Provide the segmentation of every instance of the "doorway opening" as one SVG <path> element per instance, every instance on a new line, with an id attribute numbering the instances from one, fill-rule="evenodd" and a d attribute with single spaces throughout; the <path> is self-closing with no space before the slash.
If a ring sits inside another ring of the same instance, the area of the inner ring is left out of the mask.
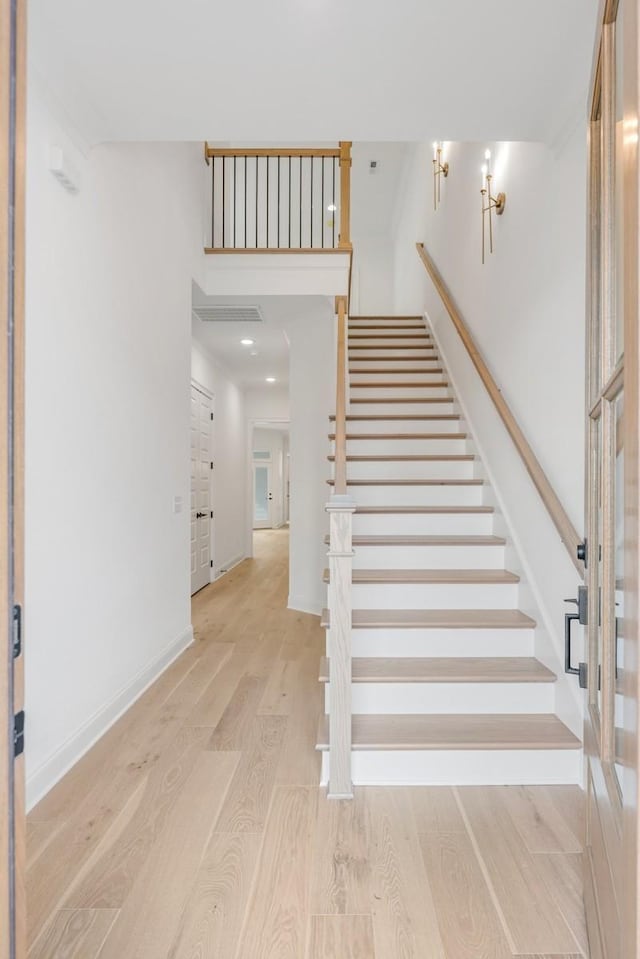
<path id="1" fill-rule="evenodd" d="M 252 492 L 251 499 L 251 525 L 255 544 L 256 531 L 271 529 L 276 530 L 288 527 L 290 494 L 289 473 L 290 454 L 289 449 L 289 423 L 282 421 L 256 421 L 251 428 L 250 487 Z"/>

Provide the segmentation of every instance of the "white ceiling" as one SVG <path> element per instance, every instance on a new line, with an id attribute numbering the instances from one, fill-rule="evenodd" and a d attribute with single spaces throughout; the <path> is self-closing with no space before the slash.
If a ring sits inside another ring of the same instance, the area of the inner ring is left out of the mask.
<path id="1" fill-rule="evenodd" d="M 330 140 L 423 140 L 427 135 L 456 140 L 552 139 L 584 104 L 590 68 L 597 0 L 346 0 L 231 0 L 109 0 L 30 0 L 29 22 L 30 61 L 87 140 L 251 140 L 255 142 Z"/>
<path id="2" fill-rule="evenodd" d="M 287 324 L 307 315 L 313 306 L 322 297 L 296 296 L 234 297 L 210 296 L 204 294 L 197 284 L 192 283 L 192 301 L 194 306 L 229 305 L 258 306 L 264 318 L 262 323 L 222 322 L 204 322 L 192 313 L 192 335 L 211 354 L 219 361 L 238 384 L 245 388 L 287 387 L 289 380 L 289 347 L 286 330 Z M 250 347 L 243 346 L 240 341 L 245 337 L 253 339 L 256 343 Z M 275 376 L 276 384 L 267 384 L 266 376 Z"/>

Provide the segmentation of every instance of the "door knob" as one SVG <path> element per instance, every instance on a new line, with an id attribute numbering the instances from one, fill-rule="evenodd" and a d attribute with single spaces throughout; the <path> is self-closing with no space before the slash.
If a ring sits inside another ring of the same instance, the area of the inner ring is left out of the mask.
<path id="1" fill-rule="evenodd" d="M 202 518 L 206 517 L 206 513 L 204 512 L 196 512 L 196 518 Z"/>

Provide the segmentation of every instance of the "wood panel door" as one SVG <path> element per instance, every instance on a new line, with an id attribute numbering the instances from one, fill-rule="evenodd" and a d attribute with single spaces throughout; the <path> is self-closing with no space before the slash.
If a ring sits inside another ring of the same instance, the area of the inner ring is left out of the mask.
<path id="1" fill-rule="evenodd" d="M 191 471 L 190 516 L 191 541 L 190 545 L 191 561 L 191 595 L 210 583 L 211 579 L 212 553 L 212 535 L 213 515 L 211 506 L 212 498 L 213 455 L 212 450 L 213 421 L 212 398 L 192 383 L 191 388 L 191 434 L 190 441 Z"/>
<path id="2" fill-rule="evenodd" d="M 22 959 L 26 958 L 25 929 L 24 846 L 25 826 L 24 785 L 24 756 L 20 753 L 24 739 L 19 734 L 18 717 L 23 717 L 23 667 L 22 640 L 16 629 L 16 613 L 23 613 L 23 461 L 24 251 L 24 208 L 25 24 L 25 3 L 21 0 L 0 0 L 0 270 L 0 415 L 2 422 L 0 437 L 0 673 L 0 959 Z"/>
<path id="3" fill-rule="evenodd" d="M 638 884 L 638 682 L 639 510 L 638 265 L 638 153 L 637 0 L 607 0 L 603 5 L 597 40 L 589 124 L 589 301 L 587 322 L 586 417 L 587 424 L 586 573 L 588 592 L 588 686 L 585 718 L 586 806 L 585 903 L 592 959 L 629 959 L 638 955 L 639 941 L 637 898 Z"/>

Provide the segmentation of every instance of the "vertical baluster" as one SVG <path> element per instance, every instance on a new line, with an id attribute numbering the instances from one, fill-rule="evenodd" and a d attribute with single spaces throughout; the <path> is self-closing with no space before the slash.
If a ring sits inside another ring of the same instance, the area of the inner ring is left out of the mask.
<path id="1" fill-rule="evenodd" d="M 299 245 L 302 249 L 302 155 L 299 158 L 299 226 Z"/>
<path id="2" fill-rule="evenodd" d="M 248 248 L 247 227 L 247 158 L 245 154 L 244 161 L 244 248 Z"/>
<path id="3" fill-rule="evenodd" d="M 270 168 L 269 155 L 266 158 L 266 245 L 267 249 L 269 246 L 269 207 L 270 203 L 269 188 L 269 182 Z"/>
<path id="4" fill-rule="evenodd" d="M 236 186 L 236 155 L 233 158 L 233 247 L 236 248 L 236 223 L 237 209 Z"/>
<path id="5" fill-rule="evenodd" d="M 258 248 L 258 194 L 259 172 L 259 159 L 256 155 L 255 161 L 256 165 L 255 170 L 255 247 Z"/>
<path id="6" fill-rule="evenodd" d="M 325 218 L 324 218 L 325 178 L 325 159 L 324 155 L 321 159 L 321 248 L 324 248 Z"/>
<path id="7" fill-rule="evenodd" d="M 281 185 L 280 156 L 278 156 L 277 161 L 277 181 L 278 179 L 277 192 L 277 247 L 280 248 L 280 222 L 281 218 L 280 211 L 280 191 Z"/>
<path id="8" fill-rule="evenodd" d="M 222 160 L 222 247 L 225 248 L 225 220 L 226 200 L 225 177 L 225 170 L 226 166 L 225 162 L 226 158 L 223 155 Z"/>
<path id="9" fill-rule="evenodd" d="M 211 244 L 212 248 L 215 248 L 216 242 L 216 157 L 211 157 Z"/>
<path id="10" fill-rule="evenodd" d="M 314 203 L 313 188 L 314 164 L 314 158 L 310 156 L 310 248 L 313 248 L 313 207 Z"/>
<path id="11" fill-rule="evenodd" d="M 337 158 L 333 156 L 332 163 L 332 208 L 333 206 L 332 215 L 332 247 L 335 248 L 335 226 L 336 212 L 335 208 L 336 204 L 336 194 L 335 187 Z"/>
<path id="12" fill-rule="evenodd" d="M 291 249 L 291 159 L 291 155 L 288 159 L 288 228 L 288 248 Z"/>

